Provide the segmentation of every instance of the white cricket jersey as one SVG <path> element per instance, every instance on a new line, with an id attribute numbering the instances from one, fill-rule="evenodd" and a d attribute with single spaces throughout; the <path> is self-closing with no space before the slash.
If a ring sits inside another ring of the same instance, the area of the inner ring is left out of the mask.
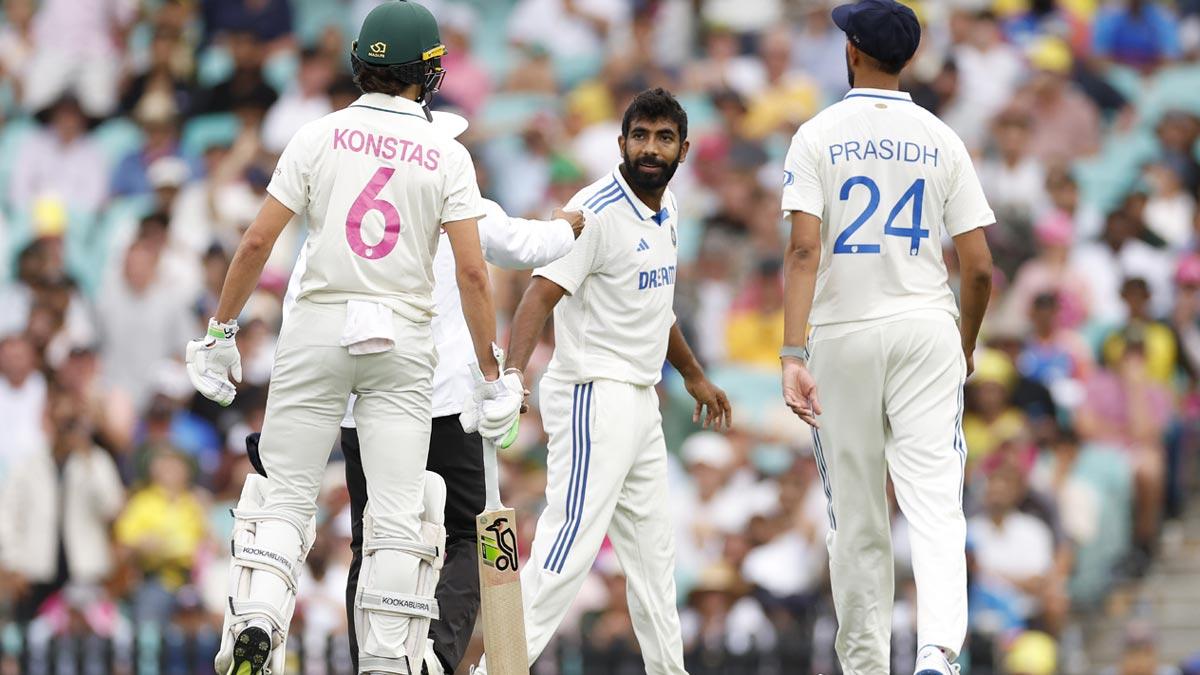
<path id="1" fill-rule="evenodd" d="M 469 365 L 476 362 L 473 343 L 462 310 L 456 277 L 456 263 L 447 236 L 444 232 L 432 265 L 435 279 L 433 297 L 436 310 L 431 326 L 438 357 L 433 379 L 432 417 L 441 417 L 460 413 L 474 385 Z M 478 223 L 482 251 L 486 261 L 499 267 L 513 269 L 527 269 L 550 263 L 569 252 L 575 240 L 572 228 L 565 220 L 538 221 L 509 217 L 497 203 L 483 198 L 482 203 L 485 215 Z M 285 321 L 296 299 L 306 267 L 306 254 L 302 250 L 290 279 L 283 305 L 283 316 Z M 353 395 L 342 426 L 355 427 L 352 415 Z"/>
<path id="2" fill-rule="evenodd" d="M 569 254 L 533 273 L 554 282 L 570 294 L 559 302 L 554 312 L 555 350 L 546 374 L 563 381 L 578 382 L 606 379 L 638 385 L 654 385 L 660 380 L 671 326 L 676 322 L 673 307 L 677 258 L 677 204 L 669 188 L 662 197 L 662 207 L 657 213 L 641 202 L 618 169 L 576 194 L 565 208 L 589 211 L 594 215 Z"/>
<path id="3" fill-rule="evenodd" d="M 286 146 L 267 190 L 294 213 L 307 215 L 309 231 L 304 250 L 307 263 L 298 296 L 319 303 L 342 303 L 354 298 L 381 303 L 414 322 L 428 322 L 433 314 L 433 261 L 442 224 L 484 215 L 473 165 L 465 148 L 450 134 L 429 122 L 421 106 L 413 101 L 382 94 L 365 94 L 350 106 L 305 125 Z"/>
<path id="4" fill-rule="evenodd" d="M 995 222 L 965 146 L 955 133 L 934 115 L 912 102 L 907 92 L 857 88 L 801 126 L 795 134 L 786 159 L 782 205 L 784 212 L 800 211 L 821 217 L 822 248 L 810 325 L 817 326 L 884 319 L 917 310 L 943 310 L 958 315 L 942 254 L 943 235 L 955 236 Z"/>

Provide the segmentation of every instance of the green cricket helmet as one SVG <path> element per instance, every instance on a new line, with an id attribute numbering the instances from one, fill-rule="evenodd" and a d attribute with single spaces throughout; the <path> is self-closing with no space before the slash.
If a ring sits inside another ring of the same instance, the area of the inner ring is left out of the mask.
<path id="1" fill-rule="evenodd" d="M 408 0 L 388 0 L 372 10 L 364 20 L 357 39 L 352 46 L 352 60 L 367 66 L 386 67 L 405 83 L 423 85 L 423 100 L 439 89 L 445 72 L 441 65 L 441 58 L 448 51 L 441 41 L 436 18 L 421 4 Z"/>

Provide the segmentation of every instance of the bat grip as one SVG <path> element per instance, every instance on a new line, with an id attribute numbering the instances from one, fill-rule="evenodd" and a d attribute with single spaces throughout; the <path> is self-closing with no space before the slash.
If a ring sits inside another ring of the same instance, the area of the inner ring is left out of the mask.
<path id="1" fill-rule="evenodd" d="M 491 511 L 503 508 L 500 497 L 498 478 L 497 456 L 494 440 L 483 438 L 483 457 L 486 498 L 485 510 Z"/>

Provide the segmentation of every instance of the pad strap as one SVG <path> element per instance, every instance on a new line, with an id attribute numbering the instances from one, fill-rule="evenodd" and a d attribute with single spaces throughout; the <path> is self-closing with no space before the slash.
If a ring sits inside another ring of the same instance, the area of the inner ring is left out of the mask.
<path id="1" fill-rule="evenodd" d="M 419 558 L 425 562 L 431 564 L 436 560 L 440 560 L 441 552 L 437 546 L 429 545 L 398 538 L 374 538 L 370 541 L 364 543 L 363 556 L 371 555 L 382 550 L 390 550 L 404 552 Z"/>
<path id="2" fill-rule="evenodd" d="M 401 658 L 393 659 L 379 657 L 375 657 L 364 654 L 360 654 L 359 659 L 359 673 L 387 673 L 397 675 L 414 675 L 409 664 L 409 660 L 407 656 Z"/>
<path id="3" fill-rule="evenodd" d="M 439 607 L 435 598 L 431 597 L 359 588 L 356 594 L 356 605 L 363 610 L 399 616 L 415 617 L 435 620 L 439 619 Z"/>
<path id="4" fill-rule="evenodd" d="M 240 600 L 230 596 L 229 601 L 231 611 L 234 616 L 239 618 L 249 616 L 265 616 L 272 624 L 276 631 L 286 634 L 289 623 L 275 606 L 267 602 L 248 600 Z"/>

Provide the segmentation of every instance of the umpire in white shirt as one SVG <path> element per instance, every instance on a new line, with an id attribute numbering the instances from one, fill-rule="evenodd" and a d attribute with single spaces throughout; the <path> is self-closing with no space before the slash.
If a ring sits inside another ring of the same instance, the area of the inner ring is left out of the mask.
<path id="1" fill-rule="evenodd" d="M 434 374 L 433 415 L 427 469 L 441 475 L 446 483 L 445 525 L 447 537 L 445 562 L 436 592 L 440 615 L 429 628 L 434 651 L 445 673 L 453 673 L 466 652 L 480 606 L 480 586 L 475 548 L 475 516 L 483 511 L 485 499 L 482 438 L 478 433 L 465 433 L 458 418 L 473 388 L 469 366 L 475 360 L 455 285 L 453 256 L 449 245 L 440 245 L 434 260 L 434 298 L 437 310 L 432 326 L 439 361 Z M 478 225 L 485 261 L 498 266 L 513 269 L 530 269 L 548 264 L 569 252 L 584 223 L 581 212 L 555 213 L 567 217 L 546 222 L 511 218 L 494 202 L 483 200 L 486 214 Z M 366 478 L 360 458 L 357 430 L 344 424 L 341 436 L 353 524 L 351 545 L 354 554 L 347 586 L 347 608 L 352 607 L 362 555 L 362 522 L 367 499 Z M 353 623 L 349 622 L 351 654 L 358 665 Z"/>

